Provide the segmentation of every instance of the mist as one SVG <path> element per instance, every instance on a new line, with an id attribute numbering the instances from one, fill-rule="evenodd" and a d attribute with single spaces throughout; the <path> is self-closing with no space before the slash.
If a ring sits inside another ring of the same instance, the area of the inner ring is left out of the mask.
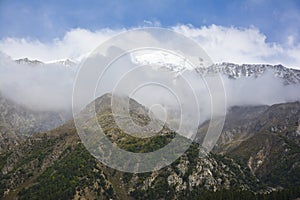
<path id="1" fill-rule="evenodd" d="M 72 86 L 76 73 L 76 68 L 71 68 L 58 64 L 48 64 L 32 65 L 23 63 L 19 64 L 12 60 L 7 56 L 0 52 L 0 91 L 1 95 L 16 102 L 17 103 L 33 110 L 42 111 L 71 111 Z"/>
<path id="2" fill-rule="evenodd" d="M 82 109 L 94 99 L 108 92 L 114 92 L 129 96 L 149 108 L 161 105 L 152 111 L 161 119 L 167 118 L 169 123 L 176 125 L 181 116 L 182 109 L 185 109 L 184 119 L 189 123 L 189 118 L 199 117 L 198 122 L 200 123 L 210 118 L 212 105 L 211 93 L 208 89 L 205 79 L 194 70 L 172 71 L 168 68 L 164 67 L 158 67 L 155 63 L 141 66 L 137 63 L 133 62 L 131 55 L 127 55 L 120 58 L 108 68 L 95 89 L 95 96 L 92 98 L 86 98 L 85 93 L 78 94 L 83 100 L 78 108 Z M 74 84 L 80 66 L 67 67 L 60 64 L 45 64 L 39 65 L 19 64 L 4 54 L 0 54 L 0 94 L 18 103 L 34 110 L 47 111 L 70 111 L 72 107 L 72 95 Z M 222 75 L 221 77 L 222 82 L 226 96 L 224 100 L 222 97 L 215 96 L 214 105 L 214 110 L 219 105 L 225 104 L 227 109 L 236 105 L 269 105 L 300 100 L 300 84 L 284 85 L 283 80 L 274 76 L 271 71 L 268 71 L 258 78 L 250 77 L 245 77 L 234 80 Z M 95 62 L 99 63 L 123 51 L 114 46 L 110 50 L 107 55 L 95 58 Z M 84 88 L 90 87 L 89 82 L 90 76 L 86 76 Z M 151 82 L 160 83 L 158 84 L 142 84 Z M 143 85 L 140 89 L 136 87 Z M 162 87 L 163 84 L 168 87 Z"/>
<path id="3" fill-rule="evenodd" d="M 235 80 L 229 79 L 223 76 L 224 83 L 226 91 L 227 97 L 227 101 L 228 107 L 234 106 L 263 105 L 271 105 L 279 103 L 291 102 L 300 100 L 300 83 L 288 85 L 284 84 L 284 80 L 275 76 L 272 72 L 267 70 L 266 72 L 257 78 L 253 77 L 249 77 L 239 78 Z"/>

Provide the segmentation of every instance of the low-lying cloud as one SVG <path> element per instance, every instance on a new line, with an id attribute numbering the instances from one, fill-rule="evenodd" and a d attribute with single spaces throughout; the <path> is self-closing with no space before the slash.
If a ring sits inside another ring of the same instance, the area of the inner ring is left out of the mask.
<path id="1" fill-rule="evenodd" d="M 72 87 L 75 75 L 76 75 L 76 69 L 69 68 L 60 64 L 42 64 L 42 65 L 18 64 L 5 55 L 0 53 L 0 91 L 1 95 L 13 100 L 19 104 L 20 104 L 35 110 L 50 111 L 70 111 L 71 107 Z"/>
<path id="2" fill-rule="evenodd" d="M 72 96 L 73 86 L 79 67 L 75 66 L 70 68 L 59 64 L 32 65 L 26 64 L 18 64 L 5 55 L 0 53 L 0 90 L 1 94 L 23 105 L 39 110 L 70 110 L 72 101 Z M 259 62 L 278 63 L 279 58 L 276 55 L 282 56 L 281 63 L 287 62 L 296 63 L 299 61 L 295 54 L 290 54 L 289 57 L 283 58 L 287 53 L 283 47 L 277 44 L 268 44 L 264 35 L 254 28 L 244 29 L 227 28 L 213 25 L 209 27 L 203 27 L 198 29 L 188 26 L 178 26 L 173 28 L 177 31 L 181 32 L 199 42 L 214 60 L 223 61 L 230 61 L 239 63 L 244 62 Z M 75 59 L 93 50 L 99 43 L 120 31 L 106 30 L 107 31 L 92 32 L 80 29 L 70 31 L 62 40 L 57 40 L 50 44 L 45 44 L 38 42 L 31 42 L 26 40 L 6 39 L 0 41 L 0 49 L 14 58 L 24 57 L 28 57 L 45 61 L 53 59 L 59 59 L 65 57 Z M 251 77 L 234 80 L 223 77 L 223 81 L 226 94 L 226 102 L 228 107 L 236 105 L 270 105 L 276 103 L 291 101 L 295 101 L 300 99 L 299 84 L 285 86 L 281 79 L 274 77 L 274 73 L 267 72 L 258 78 Z M 210 116 L 210 110 L 211 102 L 207 88 L 200 75 L 188 70 L 187 77 L 195 92 L 200 106 L 199 111 L 203 121 Z M 164 92 L 165 91 L 156 87 L 147 87 L 144 93 L 137 92 L 135 97 L 139 102 L 148 106 L 155 104 L 161 104 L 167 107 L 171 107 L 176 106 L 176 101 L 169 100 L 173 96 Z M 107 72 L 106 76 L 102 81 L 97 91 L 97 97 L 112 90 L 114 85 L 112 83 L 122 77 L 123 72 L 119 67 Z M 119 61 L 124 71 L 130 70 L 135 66 L 130 57 Z M 142 73 L 139 75 L 136 74 L 128 79 L 132 82 L 148 79 L 150 80 L 153 74 Z M 177 72 L 172 74 L 175 81 L 174 83 L 180 90 L 182 86 L 180 81 L 176 82 Z M 163 82 L 168 79 L 161 73 L 154 78 L 159 79 Z M 123 51 L 117 48 L 110 48 L 110 54 L 114 55 L 118 51 Z M 196 111 L 192 104 L 188 109 L 192 112 Z M 160 41 L 159 36 L 153 36 L 152 40 Z M 91 99 L 87 99 L 84 104 L 90 103 Z M 189 104 L 189 99 L 185 99 L 185 104 Z M 86 84 L 90 77 L 86 76 Z M 221 98 L 219 104 L 224 103 Z M 83 41 L 79 41 L 82 37 Z M 81 94 L 83 98 L 85 94 Z"/>
<path id="3" fill-rule="evenodd" d="M 239 105 L 241 106 L 248 105 L 270 105 L 278 103 L 298 101 L 300 100 L 300 83 L 295 84 L 285 85 L 283 79 L 275 77 L 273 71 L 267 71 L 257 78 L 253 77 L 247 77 L 235 79 L 235 80 L 224 77 L 223 78 L 227 96 L 228 107 Z"/>

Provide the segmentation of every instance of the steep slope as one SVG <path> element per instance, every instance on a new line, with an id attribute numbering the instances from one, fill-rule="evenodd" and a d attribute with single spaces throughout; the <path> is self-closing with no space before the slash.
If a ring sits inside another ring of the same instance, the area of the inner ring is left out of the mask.
<path id="1" fill-rule="evenodd" d="M 241 107 L 233 107 L 229 112 L 226 119 L 223 131 L 213 152 L 221 153 L 230 157 L 248 166 L 252 173 L 258 178 L 264 182 L 274 187 L 289 187 L 295 185 L 300 185 L 300 167 L 299 163 L 300 159 L 300 137 L 299 130 L 300 106 L 299 102 L 279 104 L 271 106 Z M 207 128 L 208 123 L 203 124 L 199 129 L 198 143 L 203 137 L 203 133 Z"/>
<path id="2" fill-rule="evenodd" d="M 48 131 L 60 125 L 65 121 L 65 117 L 63 113 L 44 111 L 34 111 L 23 106 L 17 104 L 11 100 L 7 99 L 0 95 L 0 125 L 10 130 L 18 135 L 31 135 L 31 134 L 43 131 Z"/>
<path id="3" fill-rule="evenodd" d="M 235 147 L 248 138 L 252 136 L 260 127 L 260 125 L 256 123 L 256 119 L 265 112 L 268 108 L 268 106 L 234 106 L 229 109 L 226 115 L 224 126 L 221 134 L 216 145 L 214 147 L 214 152 L 222 154 Z M 204 138 L 207 131 L 209 125 L 209 121 L 206 121 L 199 127 L 197 136 L 194 141 L 201 144 Z"/>
<path id="4" fill-rule="evenodd" d="M 2 194 L 7 199 L 13 199 L 17 197 L 21 199 L 59 199 L 100 198 L 107 199 L 111 198 L 118 199 L 141 199 L 150 198 L 154 199 L 195 198 L 199 192 L 208 191 L 219 191 L 225 189 L 256 191 L 260 190 L 261 186 L 247 168 L 240 165 L 231 159 L 221 156 L 210 154 L 203 158 L 198 158 L 201 150 L 197 144 L 193 143 L 186 153 L 180 157 L 171 165 L 157 171 L 142 174 L 122 173 L 103 165 L 90 155 L 83 146 L 77 134 L 73 122 L 70 121 L 51 131 L 34 135 L 23 143 L 12 150 L 1 154 L 1 168 L 0 183 Z M 175 133 L 166 127 L 162 131 L 149 138 L 138 139 L 125 133 L 116 126 L 109 107 L 110 95 L 105 95 L 96 100 L 97 119 L 113 143 L 126 150 L 134 152 L 148 152 L 161 148 L 171 141 Z M 146 114 L 147 109 L 133 100 L 130 100 L 131 116 L 137 123 L 147 123 L 148 118 Z"/>
<path id="5" fill-rule="evenodd" d="M 5 150 L 9 149 L 16 145 L 20 144 L 24 138 L 33 134 L 44 131 L 48 131 L 60 125 L 65 121 L 69 114 L 65 113 L 52 112 L 40 111 L 34 111 L 18 104 L 0 95 L 0 153 Z"/>
<path id="6" fill-rule="evenodd" d="M 293 185 L 300 185 L 300 138 L 299 129 L 300 109 L 300 105 L 299 101 L 294 103 L 280 104 L 274 105 L 267 109 L 256 121 L 256 127 L 260 127 L 252 137 L 242 143 L 237 147 L 227 153 L 229 155 L 235 158 L 240 159 L 247 163 L 252 172 L 265 182 L 274 186 L 287 187 Z"/>

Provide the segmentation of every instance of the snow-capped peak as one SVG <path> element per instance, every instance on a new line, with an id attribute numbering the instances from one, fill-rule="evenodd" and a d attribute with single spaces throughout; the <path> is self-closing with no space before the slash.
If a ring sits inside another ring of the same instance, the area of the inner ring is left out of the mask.
<path id="1" fill-rule="evenodd" d="M 68 67 L 72 67 L 77 65 L 78 63 L 77 61 L 73 61 L 73 60 L 66 58 L 68 59 L 53 60 L 45 62 L 44 62 L 37 60 L 32 60 L 26 57 L 26 58 L 19 59 L 15 60 L 16 63 L 21 64 L 35 65 L 52 64 L 58 64 Z"/>
<path id="2" fill-rule="evenodd" d="M 186 70 L 192 70 L 195 68 L 187 62 L 185 58 L 179 56 L 171 53 L 169 52 L 157 50 L 156 51 L 150 50 L 142 50 L 144 51 L 135 52 L 131 53 L 131 61 L 136 64 L 143 65 L 151 65 L 152 67 L 156 65 L 156 66 L 168 68 L 171 70 L 175 72 L 180 72 Z"/>
<path id="3" fill-rule="evenodd" d="M 254 77 L 256 78 L 268 71 L 274 74 L 275 77 L 283 79 L 285 84 L 291 84 L 300 83 L 300 70 L 289 68 L 287 68 L 280 64 L 276 65 L 262 64 L 240 64 L 242 65 L 232 63 L 228 63 L 222 62 L 224 63 L 215 64 L 207 68 L 197 68 L 196 71 L 202 75 L 220 73 L 232 79 L 236 79 L 244 77 Z"/>
<path id="4" fill-rule="evenodd" d="M 65 66 L 70 67 L 74 66 L 78 64 L 78 62 L 67 58 L 67 59 L 54 60 L 46 62 L 46 64 L 61 64 Z"/>
<path id="5" fill-rule="evenodd" d="M 23 58 L 15 60 L 16 63 L 21 64 L 26 64 L 35 65 L 39 65 L 44 64 L 44 63 L 38 60 L 30 60 L 30 59 L 26 57 L 24 58 Z"/>

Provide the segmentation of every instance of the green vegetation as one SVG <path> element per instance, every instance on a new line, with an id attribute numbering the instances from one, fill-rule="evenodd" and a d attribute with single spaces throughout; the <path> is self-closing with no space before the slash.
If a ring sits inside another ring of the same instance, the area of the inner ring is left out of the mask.
<path id="1" fill-rule="evenodd" d="M 229 169 L 240 179 L 235 180 L 231 180 L 231 186 L 232 188 L 236 188 L 240 185 L 243 184 L 247 184 L 250 188 L 253 191 L 257 191 L 264 188 L 265 186 L 262 182 L 258 182 L 256 178 L 251 172 L 248 166 L 241 162 L 235 161 L 223 155 L 217 154 L 211 154 L 211 156 L 218 162 L 219 166 L 221 162 L 222 163 L 229 167 Z"/>
<path id="2" fill-rule="evenodd" d="M 262 180 L 266 183 L 270 185 L 275 186 L 279 185 L 283 187 L 288 187 L 286 188 L 292 187 L 296 185 L 300 185 L 300 165 L 298 164 L 300 159 L 300 148 L 295 142 L 290 139 L 286 138 L 288 137 L 281 136 L 281 137 L 284 141 L 286 145 L 287 152 L 283 154 L 280 155 L 276 161 L 276 165 L 274 165 L 268 169 L 265 176 L 262 177 Z"/>
<path id="3" fill-rule="evenodd" d="M 245 190 L 220 190 L 215 192 L 211 191 L 205 190 L 199 187 L 191 191 L 180 194 L 178 199 L 187 200 L 197 199 L 198 200 L 235 200 L 239 199 L 248 200 L 288 200 L 295 199 L 300 197 L 300 186 L 292 188 L 276 191 L 266 194 L 256 194 L 252 192 Z M 160 187 L 156 187 L 153 189 L 145 191 L 138 191 L 131 194 L 135 199 L 161 199 L 159 198 L 168 199 L 174 199 L 175 194 L 175 190 L 171 187 L 167 187 L 162 181 Z"/>
<path id="4" fill-rule="evenodd" d="M 128 151 L 130 151 L 136 153 L 143 153 L 152 152 L 157 150 L 163 147 L 169 143 L 175 136 L 175 133 L 169 133 L 171 134 L 164 135 L 160 135 L 148 138 L 139 138 L 128 135 L 127 135 L 124 137 L 118 142 L 116 142 L 120 148 L 122 148 Z"/>
<path id="5" fill-rule="evenodd" d="M 141 189 L 135 190 L 129 194 L 136 199 L 161 199 L 159 198 L 168 199 L 174 199 L 175 190 L 173 186 L 169 186 L 168 182 L 167 181 L 167 177 L 171 174 L 166 170 L 161 170 L 158 176 L 159 177 L 156 177 L 154 185 L 154 188 L 149 188 L 146 190 Z M 149 173 L 145 173 L 140 175 L 139 176 L 138 184 L 137 186 L 142 183 L 142 181 L 146 179 L 150 174 Z"/>
<path id="6" fill-rule="evenodd" d="M 37 184 L 30 187 L 19 192 L 19 199 L 71 199 L 75 195 L 76 189 L 82 189 L 87 186 L 93 185 L 94 181 L 95 182 L 99 183 L 99 188 L 95 188 L 95 192 L 99 195 L 109 198 L 113 197 L 114 192 L 110 185 L 107 189 L 107 184 L 103 176 L 102 170 L 98 168 L 95 160 L 84 147 L 80 144 L 73 149 L 71 154 L 65 153 L 65 157 L 57 162 L 56 162 L 44 172 L 37 178 Z M 101 187 L 105 191 L 101 195 Z"/>
<path id="7" fill-rule="evenodd" d="M 287 200 L 294 199 L 298 197 L 300 197 L 300 187 L 294 187 L 294 188 L 277 191 L 272 192 L 267 194 L 256 194 L 252 192 L 248 191 L 236 190 L 221 190 L 216 192 L 199 190 L 194 190 L 187 196 L 183 196 L 179 199 L 188 199 L 209 200 L 214 200 L 218 199 L 223 200 L 234 200 L 238 199 L 249 200 Z"/>
<path id="8" fill-rule="evenodd" d="M 8 152 L 4 154 L 0 154 L 0 170 L 1 172 L 3 168 L 7 161 L 7 159 L 11 154 L 13 152 Z"/>

